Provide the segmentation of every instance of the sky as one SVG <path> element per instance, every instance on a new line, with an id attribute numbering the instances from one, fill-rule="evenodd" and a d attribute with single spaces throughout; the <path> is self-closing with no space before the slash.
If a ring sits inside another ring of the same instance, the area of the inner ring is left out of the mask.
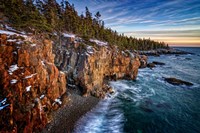
<path id="1" fill-rule="evenodd" d="M 130 36 L 138 38 L 150 38 L 157 41 L 163 41 L 167 43 L 172 46 L 200 46 L 200 0 L 68 0 L 69 2 L 74 4 L 75 8 L 78 12 L 80 14 L 85 12 L 85 6 L 87 6 L 93 15 L 98 11 L 102 14 L 101 19 L 105 22 L 105 26 L 112 29 L 117 31 L 119 33 L 124 33 L 124 35 Z"/>

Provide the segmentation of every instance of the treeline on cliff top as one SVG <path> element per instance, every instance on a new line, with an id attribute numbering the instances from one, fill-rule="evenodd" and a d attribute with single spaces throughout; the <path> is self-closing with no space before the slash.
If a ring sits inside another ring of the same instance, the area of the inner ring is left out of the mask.
<path id="1" fill-rule="evenodd" d="M 111 29 L 104 26 L 104 22 L 101 18 L 100 12 L 97 12 L 93 18 L 92 14 L 86 6 L 85 13 L 79 16 L 77 11 L 75 9 L 74 5 L 65 0 L 62 0 L 60 4 L 55 0 L 1 0 L 0 5 L 0 9 L 3 13 L 8 19 L 10 24 L 17 29 L 26 30 L 24 31 L 32 32 L 35 34 L 47 33 L 48 34 L 55 32 L 61 33 L 62 32 L 68 32 L 76 34 L 86 39 L 93 38 L 105 41 L 112 45 L 116 45 L 120 48 L 123 49 L 146 50 L 156 49 L 161 48 L 168 48 L 168 45 L 163 42 L 158 42 L 148 39 L 138 39 L 131 37 L 129 37 L 119 34 Z"/>

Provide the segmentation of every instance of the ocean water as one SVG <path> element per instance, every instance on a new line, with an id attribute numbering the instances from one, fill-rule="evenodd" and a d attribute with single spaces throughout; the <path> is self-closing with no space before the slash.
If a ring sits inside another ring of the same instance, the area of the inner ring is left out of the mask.
<path id="1" fill-rule="evenodd" d="M 154 61 L 159 61 L 167 64 L 163 66 L 158 66 L 153 69 L 146 68 L 140 70 L 136 81 L 132 81 L 122 80 L 110 82 L 110 85 L 115 89 L 116 93 L 112 96 L 100 102 L 94 109 L 89 112 L 78 121 L 74 132 L 77 133 L 200 133 L 200 48 L 178 48 L 196 54 L 178 55 L 180 56 L 172 55 L 163 55 L 159 57 L 149 57 L 149 62 Z M 190 87 L 184 86 L 175 86 L 165 82 L 163 77 L 175 77 L 187 81 L 192 82 L 194 85 Z"/>

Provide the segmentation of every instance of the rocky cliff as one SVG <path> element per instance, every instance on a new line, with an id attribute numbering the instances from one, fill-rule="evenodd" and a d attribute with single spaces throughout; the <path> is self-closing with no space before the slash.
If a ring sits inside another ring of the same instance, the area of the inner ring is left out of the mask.
<path id="1" fill-rule="evenodd" d="M 56 58 L 55 63 L 61 70 L 66 72 L 68 79 L 68 87 L 81 88 L 84 96 L 91 95 L 102 98 L 105 97 L 106 92 L 110 92 L 112 91 L 107 85 L 107 80 L 126 79 L 136 79 L 136 78 L 140 64 L 139 58 L 136 54 L 131 52 L 127 50 L 125 51 L 121 51 L 116 47 L 109 46 L 108 44 L 103 43 L 103 45 L 99 45 L 98 43 L 92 43 L 89 45 L 83 41 L 80 41 L 80 39 L 68 39 L 68 42 L 64 37 L 60 46 L 53 49 L 55 49 Z"/>
<path id="2" fill-rule="evenodd" d="M 7 102 L 6 107 L 0 110 L 1 111 L 0 120 L 0 131 L 21 132 L 36 132 L 43 128 L 47 123 L 51 121 L 51 112 L 52 112 L 67 102 L 66 88 L 77 89 L 81 90 L 84 97 L 85 96 L 92 95 L 99 98 L 104 98 L 108 92 L 112 94 L 113 90 L 108 85 L 108 80 L 127 79 L 135 80 L 141 63 L 141 58 L 135 53 L 128 50 L 124 51 L 119 50 L 118 47 L 110 46 L 106 43 L 101 43 L 98 41 L 85 41 L 80 38 L 70 37 L 62 37 L 58 43 L 43 39 L 39 36 L 27 36 L 0 31 L 0 84 L 1 88 L 0 93 L 0 100 L 6 97 Z M 54 55 L 52 52 L 53 49 Z"/>
<path id="3" fill-rule="evenodd" d="M 66 78 L 64 73 L 58 70 L 54 63 L 54 55 L 52 52 L 52 42 L 48 40 L 43 40 L 39 38 L 35 39 L 31 37 L 14 34 L 10 32 L 5 32 L 5 35 L 1 30 L 0 39 L 0 87 L 1 85 L 0 96 L 1 100 L 6 97 L 7 99 L 7 103 L 9 106 L 1 110 L 0 121 L 0 131 L 19 132 L 30 132 L 39 130 L 45 126 L 50 120 L 50 111 L 57 109 L 61 105 L 66 93 Z"/>

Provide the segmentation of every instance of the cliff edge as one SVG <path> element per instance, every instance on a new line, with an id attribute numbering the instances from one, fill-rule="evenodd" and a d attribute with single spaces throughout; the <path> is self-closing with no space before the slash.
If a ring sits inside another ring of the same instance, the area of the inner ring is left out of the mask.
<path id="1" fill-rule="evenodd" d="M 120 50 L 114 46 L 110 46 L 108 43 L 97 40 L 91 40 L 87 42 L 79 38 L 73 37 L 63 37 L 61 45 L 55 45 L 54 49 L 56 57 L 55 58 L 55 63 L 59 69 L 65 72 L 68 78 L 68 87 L 77 88 L 81 89 L 83 95 L 85 96 L 92 95 L 99 98 L 104 98 L 107 92 L 112 92 L 112 90 L 107 84 L 109 80 L 125 79 L 134 80 L 136 79 L 138 71 L 140 64 L 140 60 L 139 56 L 135 53 L 128 50 L 124 51 Z"/>
<path id="2" fill-rule="evenodd" d="M 112 89 L 108 84 L 108 80 L 127 79 L 135 80 L 141 63 L 140 58 L 137 54 L 128 50 L 123 51 L 118 49 L 116 46 L 111 46 L 107 43 L 96 40 L 85 41 L 79 37 L 71 36 L 62 36 L 60 44 L 43 38 L 42 36 L 25 35 L 18 33 L 10 32 L 1 30 L 0 35 L 0 85 L 1 87 L 0 100 L 4 100 L 5 106 L 0 110 L 2 115 L 0 116 L 1 122 L 0 131 L 21 132 L 36 132 L 40 131 L 52 120 L 51 113 L 68 102 L 67 92 L 67 88 L 80 90 L 83 96 L 94 96 L 100 98 L 104 98 L 107 93 L 113 93 Z"/>

